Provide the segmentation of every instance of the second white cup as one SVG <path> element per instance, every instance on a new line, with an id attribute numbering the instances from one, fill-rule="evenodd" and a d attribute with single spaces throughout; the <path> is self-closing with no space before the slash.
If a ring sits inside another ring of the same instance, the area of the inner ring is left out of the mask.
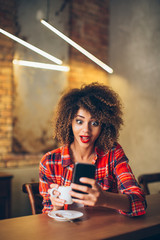
<path id="1" fill-rule="evenodd" d="M 56 191 L 60 192 L 59 198 L 65 200 L 66 202 L 64 203 L 68 204 L 72 204 L 73 203 L 71 195 L 69 193 L 72 189 L 71 190 L 71 186 L 59 186 L 58 189 L 56 188 L 49 189 L 49 192 L 51 196 L 56 197 L 56 195 L 54 195 L 54 191 L 56 190 Z"/>

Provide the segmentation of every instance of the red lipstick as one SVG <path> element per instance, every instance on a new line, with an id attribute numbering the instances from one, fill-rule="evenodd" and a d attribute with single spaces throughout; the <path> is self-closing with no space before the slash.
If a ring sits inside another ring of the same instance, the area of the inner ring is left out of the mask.
<path id="1" fill-rule="evenodd" d="M 83 144 L 84 143 L 88 143 L 90 140 L 90 136 L 80 136 L 80 138 Z"/>

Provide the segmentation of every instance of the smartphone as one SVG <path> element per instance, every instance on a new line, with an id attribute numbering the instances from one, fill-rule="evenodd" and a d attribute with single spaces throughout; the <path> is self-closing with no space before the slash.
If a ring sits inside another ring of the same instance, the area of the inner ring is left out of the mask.
<path id="1" fill-rule="evenodd" d="M 89 184 L 85 184 L 80 182 L 79 180 L 81 177 L 85 177 L 93 179 L 95 179 L 95 165 L 91 164 L 83 163 L 75 163 L 75 167 L 74 168 L 72 182 L 80 185 L 84 185 L 90 187 L 92 186 Z M 74 191 L 85 194 L 86 193 L 76 190 L 74 190 Z"/>

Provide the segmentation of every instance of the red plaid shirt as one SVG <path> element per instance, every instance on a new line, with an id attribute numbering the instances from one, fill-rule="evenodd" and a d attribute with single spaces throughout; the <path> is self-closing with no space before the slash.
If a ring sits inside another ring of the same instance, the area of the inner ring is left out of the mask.
<path id="1" fill-rule="evenodd" d="M 120 210 L 118 211 L 125 215 L 132 216 L 136 216 L 145 214 L 146 204 L 144 194 L 142 190 L 139 186 L 132 172 L 127 159 L 121 146 L 117 142 L 111 150 L 106 153 L 102 152 L 97 148 L 95 149 L 96 155 L 95 159 L 93 161 L 96 167 L 96 171 L 95 178 L 97 182 L 102 188 L 103 190 L 111 192 L 127 194 L 130 198 L 131 202 L 131 212 L 126 213 Z M 39 173 L 40 183 L 40 192 L 43 197 L 43 206 L 44 204 L 43 212 L 45 213 L 51 211 L 53 207 L 49 198 L 48 190 L 50 186 L 50 184 L 55 183 L 59 185 L 63 185 L 68 186 L 71 184 L 72 176 L 74 165 L 70 158 L 69 147 L 66 145 L 45 154 L 42 159 L 40 163 L 40 169 Z"/>

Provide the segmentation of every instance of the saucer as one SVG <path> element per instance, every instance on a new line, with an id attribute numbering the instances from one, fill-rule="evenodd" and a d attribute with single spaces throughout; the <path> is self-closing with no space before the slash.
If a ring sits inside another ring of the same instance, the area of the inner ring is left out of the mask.
<path id="1" fill-rule="evenodd" d="M 48 216 L 55 219 L 55 220 L 60 221 L 64 221 L 73 220 L 79 218 L 83 216 L 83 213 L 78 211 L 70 210 L 60 210 L 56 211 L 52 211 L 48 213 Z M 56 214 L 59 214 L 63 216 L 63 217 L 56 216 Z"/>

